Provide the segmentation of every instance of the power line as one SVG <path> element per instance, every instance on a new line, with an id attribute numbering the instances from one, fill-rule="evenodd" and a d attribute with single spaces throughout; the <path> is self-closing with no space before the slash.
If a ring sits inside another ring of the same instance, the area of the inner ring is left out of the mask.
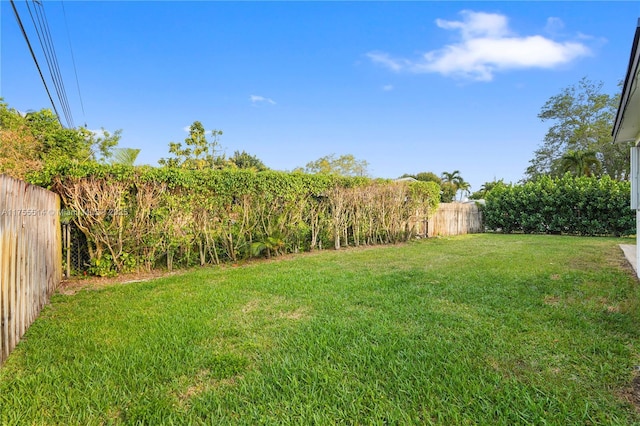
<path id="1" fill-rule="evenodd" d="M 34 52 L 16 7 L 14 1 L 15 0 L 10 0 L 16 19 L 27 44 L 30 52 L 40 76 L 44 86 L 57 118 L 61 125 L 60 116 L 53 100 L 45 79 L 43 75 L 37 59 Z"/>
<path id="2" fill-rule="evenodd" d="M 41 2 L 38 0 L 32 0 L 33 6 L 33 12 L 29 5 L 29 1 L 25 0 L 26 5 L 30 15 L 43 51 L 55 89 L 56 93 L 68 126 L 74 128 L 73 120 L 60 70 L 56 52 L 53 44 L 49 27 L 45 12 Z M 34 11 L 36 16 L 34 18 Z"/>
<path id="3" fill-rule="evenodd" d="M 51 34 L 42 0 L 34 0 L 32 1 L 40 7 L 41 19 L 44 23 L 44 29 L 46 30 L 47 38 L 49 44 L 50 50 L 53 54 L 53 61 L 56 71 L 58 82 L 61 88 L 62 98 L 59 100 L 64 103 L 67 112 L 66 116 L 69 127 L 74 128 L 75 126 L 63 79 L 60 70 L 54 43 Z"/>
<path id="4" fill-rule="evenodd" d="M 75 127 L 73 121 L 63 80 L 60 71 L 54 44 L 53 43 L 45 11 L 40 0 L 33 0 L 32 2 L 40 8 L 34 8 L 41 24 L 49 52 L 49 57 L 51 58 L 55 74 L 51 74 L 53 79 L 54 77 L 60 92 L 59 100 L 65 111 L 65 115 L 67 123 L 71 127 Z"/>
<path id="5" fill-rule="evenodd" d="M 84 121 L 86 122 L 86 117 L 82 98 L 80 88 L 78 76 L 76 66 L 74 54 L 71 41 L 68 23 L 66 15 L 66 11 L 64 6 L 64 2 L 61 0 L 61 2 L 65 24 L 69 46 L 71 54 L 72 61 L 78 93 Z"/>

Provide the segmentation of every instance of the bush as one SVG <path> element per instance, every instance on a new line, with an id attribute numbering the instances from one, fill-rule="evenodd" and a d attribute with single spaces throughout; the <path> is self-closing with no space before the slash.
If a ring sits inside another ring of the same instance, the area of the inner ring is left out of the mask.
<path id="1" fill-rule="evenodd" d="M 92 163 L 62 163 L 30 176 L 32 182 L 49 188 L 59 194 L 65 207 L 75 213 L 72 220 L 87 238 L 93 271 L 98 274 L 106 274 L 113 270 L 120 272 L 137 267 L 152 268 L 165 261 L 167 267 L 212 264 L 260 255 L 268 256 L 326 247 L 332 244 L 337 248 L 352 245 L 393 243 L 406 240 L 415 235 L 417 225 L 437 208 L 440 188 L 432 182 L 397 182 L 365 178 L 236 169 L 212 170 L 115 166 Z"/>
<path id="2" fill-rule="evenodd" d="M 575 178 L 568 174 L 561 178 L 542 177 L 537 180 L 520 185 L 499 185 L 487 195 L 483 212 L 486 228 L 493 230 L 500 230 L 506 233 L 514 232 L 564 234 L 595 236 L 613 235 L 618 236 L 635 234 L 635 213 L 630 208 L 630 182 L 616 181 L 605 175 L 600 178 L 587 177 Z"/>

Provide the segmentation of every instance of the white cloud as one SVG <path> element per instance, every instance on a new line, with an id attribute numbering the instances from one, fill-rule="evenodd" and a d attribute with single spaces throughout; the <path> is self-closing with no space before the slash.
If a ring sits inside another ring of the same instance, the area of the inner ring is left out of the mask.
<path id="1" fill-rule="evenodd" d="M 507 17 L 503 15 L 469 11 L 466 10 L 459 13 L 463 16 L 464 21 L 448 21 L 440 19 L 436 19 L 436 25 L 441 28 L 445 29 L 460 30 L 463 39 L 470 39 L 482 37 L 495 38 L 499 38 L 507 36 L 510 34 Z"/>
<path id="2" fill-rule="evenodd" d="M 264 96 L 251 95 L 249 100 L 253 103 L 251 104 L 268 103 L 275 106 L 276 102 L 270 98 L 262 97 Z"/>
<path id="3" fill-rule="evenodd" d="M 462 21 L 449 21 L 441 19 L 436 20 L 436 25 L 441 28 L 460 32 L 460 41 L 426 53 L 416 60 L 410 60 L 402 58 L 394 58 L 384 52 L 371 52 L 367 54 L 371 61 L 397 72 L 426 73 L 435 72 L 447 76 L 460 77 L 480 81 L 492 81 L 496 72 L 514 69 L 539 68 L 553 68 L 590 54 L 589 47 L 577 41 L 558 42 L 540 35 L 518 36 L 509 29 L 507 17 L 503 15 L 469 11 L 461 11 Z M 550 18 L 547 22 L 548 27 L 561 28 L 562 21 L 557 18 Z"/>
<path id="4" fill-rule="evenodd" d="M 383 91 L 392 91 L 394 88 L 394 86 L 390 84 L 386 85 L 385 84 L 382 88 Z"/>
<path id="5" fill-rule="evenodd" d="M 392 70 L 397 72 L 403 70 L 406 66 L 411 65 L 409 61 L 401 59 L 399 60 L 391 58 L 387 53 L 379 52 L 371 52 L 366 54 L 373 62 L 378 63 Z"/>

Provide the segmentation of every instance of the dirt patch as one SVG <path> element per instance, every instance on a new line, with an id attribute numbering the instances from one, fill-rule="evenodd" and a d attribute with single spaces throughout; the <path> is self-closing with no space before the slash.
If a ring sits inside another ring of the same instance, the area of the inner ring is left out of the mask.
<path id="1" fill-rule="evenodd" d="M 636 411 L 640 413 L 640 375 L 636 374 L 629 387 L 622 390 L 621 393 L 621 397 L 632 405 L 633 405 Z"/>
<path id="2" fill-rule="evenodd" d="M 95 277 L 91 276 L 77 277 L 61 281 L 58 290 L 59 294 L 72 295 L 81 290 L 87 289 L 91 290 L 104 288 L 109 286 L 116 285 L 147 281 L 159 278 L 187 273 L 201 268 L 197 268 L 182 269 L 171 272 L 163 270 L 156 270 L 148 272 L 138 272 L 123 274 L 113 277 Z M 263 263 L 274 263 L 290 261 L 299 258 L 300 256 L 311 257 L 321 255 L 335 250 L 329 249 L 308 252 L 290 253 L 268 259 L 262 258 L 255 258 L 245 259 L 236 263 L 230 264 L 210 265 L 205 267 L 225 269 L 226 268 L 241 268 Z M 339 251 L 346 252 L 365 251 L 379 249 L 384 249 L 401 247 L 407 245 L 407 243 L 395 243 L 397 244 L 375 245 L 362 245 L 358 247 L 344 247 Z"/>
<path id="3" fill-rule="evenodd" d="M 66 295 L 73 295 L 80 291 L 85 289 L 94 290 L 101 289 L 109 286 L 148 281 L 164 277 L 178 275 L 187 271 L 178 271 L 170 272 L 158 270 L 157 271 L 133 273 L 124 274 L 114 277 L 90 277 L 72 278 L 68 280 L 62 280 L 58 288 L 58 293 Z"/>
<path id="4" fill-rule="evenodd" d="M 603 264 L 607 267 L 614 269 L 620 269 L 625 270 L 635 275 L 635 273 L 632 267 L 626 258 L 623 251 L 616 244 L 616 246 L 597 248 L 585 252 L 581 252 L 569 261 L 568 265 L 571 269 L 575 269 L 583 271 L 593 271 L 600 270 Z"/>
<path id="5" fill-rule="evenodd" d="M 250 313 L 257 310 L 260 306 L 260 302 L 261 303 L 259 299 L 254 299 L 245 304 L 242 309 L 242 313 L 245 314 Z"/>
<path id="6" fill-rule="evenodd" d="M 307 311 L 308 310 L 303 307 L 299 308 L 298 308 L 293 311 L 285 312 L 280 312 L 279 317 L 280 318 L 294 320 L 299 320 L 304 318 L 307 317 Z"/>
<path id="7" fill-rule="evenodd" d="M 619 306 L 609 305 L 606 308 L 607 312 L 610 313 L 616 313 L 620 312 L 620 308 Z"/>
<path id="8" fill-rule="evenodd" d="M 544 297 L 544 302 L 546 305 L 553 306 L 558 306 L 560 301 L 560 298 L 561 297 L 548 295 Z"/>
<path id="9" fill-rule="evenodd" d="M 192 380 L 192 383 L 184 391 L 179 393 L 177 396 L 179 403 L 184 406 L 191 399 L 211 389 L 222 387 L 230 387 L 236 385 L 238 381 L 242 379 L 243 375 L 238 375 L 227 378 L 219 379 L 211 378 L 209 370 L 200 370 Z"/>

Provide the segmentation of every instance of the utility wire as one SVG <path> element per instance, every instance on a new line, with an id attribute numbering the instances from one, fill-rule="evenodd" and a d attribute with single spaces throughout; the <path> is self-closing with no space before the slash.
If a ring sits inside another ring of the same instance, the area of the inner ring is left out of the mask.
<path id="1" fill-rule="evenodd" d="M 60 89 L 55 73 L 52 67 L 52 62 L 49 56 L 48 46 L 43 38 L 44 36 L 43 32 L 41 29 L 39 20 L 37 23 L 30 6 L 28 0 L 25 0 L 25 4 L 36 32 L 37 36 L 45 58 L 47 66 L 49 70 L 49 74 L 52 80 L 54 88 L 63 113 L 67 119 L 68 119 L 65 107 L 60 101 L 61 96 Z"/>
<path id="2" fill-rule="evenodd" d="M 75 126 L 66 90 L 64 84 L 57 57 L 47 18 L 45 9 L 41 0 L 34 0 L 32 1 L 40 7 L 41 19 L 44 24 L 45 34 L 46 34 L 50 50 L 53 56 L 53 61 L 58 81 L 61 88 L 61 92 L 63 96 L 60 101 L 64 103 L 67 112 L 66 116 L 69 127 L 74 128 Z"/>
<path id="3" fill-rule="evenodd" d="M 32 0 L 33 6 L 33 12 L 29 5 L 29 1 L 25 0 L 26 5 L 30 15 L 43 51 L 55 89 L 57 96 L 66 120 L 69 127 L 74 127 L 73 120 L 67 97 L 66 92 L 60 71 L 56 53 L 53 44 L 47 20 L 42 4 L 39 0 Z M 34 18 L 34 11 L 36 16 Z"/>
<path id="4" fill-rule="evenodd" d="M 10 0 L 15 16 L 24 38 L 28 46 L 30 52 L 40 76 L 44 86 L 57 118 L 61 125 L 60 116 L 53 100 L 45 79 L 43 75 L 37 59 L 34 52 L 16 7 L 14 1 L 15 0 Z"/>
<path id="5" fill-rule="evenodd" d="M 41 27 L 43 30 L 49 51 L 49 55 L 52 59 L 53 67 L 62 96 L 59 100 L 66 110 L 65 115 L 68 124 L 71 128 L 75 127 L 74 124 L 63 79 L 60 70 L 56 52 L 55 49 L 43 4 L 40 0 L 32 0 L 34 4 L 38 5 L 39 9 L 34 7 L 41 23 Z"/>
<path id="6" fill-rule="evenodd" d="M 59 102 L 68 125 L 70 125 L 68 111 L 64 102 L 62 90 L 52 54 L 45 30 L 41 17 L 37 12 L 36 5 L 34 2 L 34 9 L 36 10 L 37 22 L 29 4 L 28 0 L 24 0 L 38 37 L 49 71 Z"/>
<path id="7" fill-rule="evenodd" d="M 68 23 L 66 15 L 66 11 L 65 9 L 63 0 L 60 0 L 62 7 L 65 24 L 69 46 L 71 54 L 72 62 L 75 76 L 76 84 L 84 121 L 86 127 L 86 118 L 79 82 L 75 60 L 74 54 L 71 41 Z"/>

